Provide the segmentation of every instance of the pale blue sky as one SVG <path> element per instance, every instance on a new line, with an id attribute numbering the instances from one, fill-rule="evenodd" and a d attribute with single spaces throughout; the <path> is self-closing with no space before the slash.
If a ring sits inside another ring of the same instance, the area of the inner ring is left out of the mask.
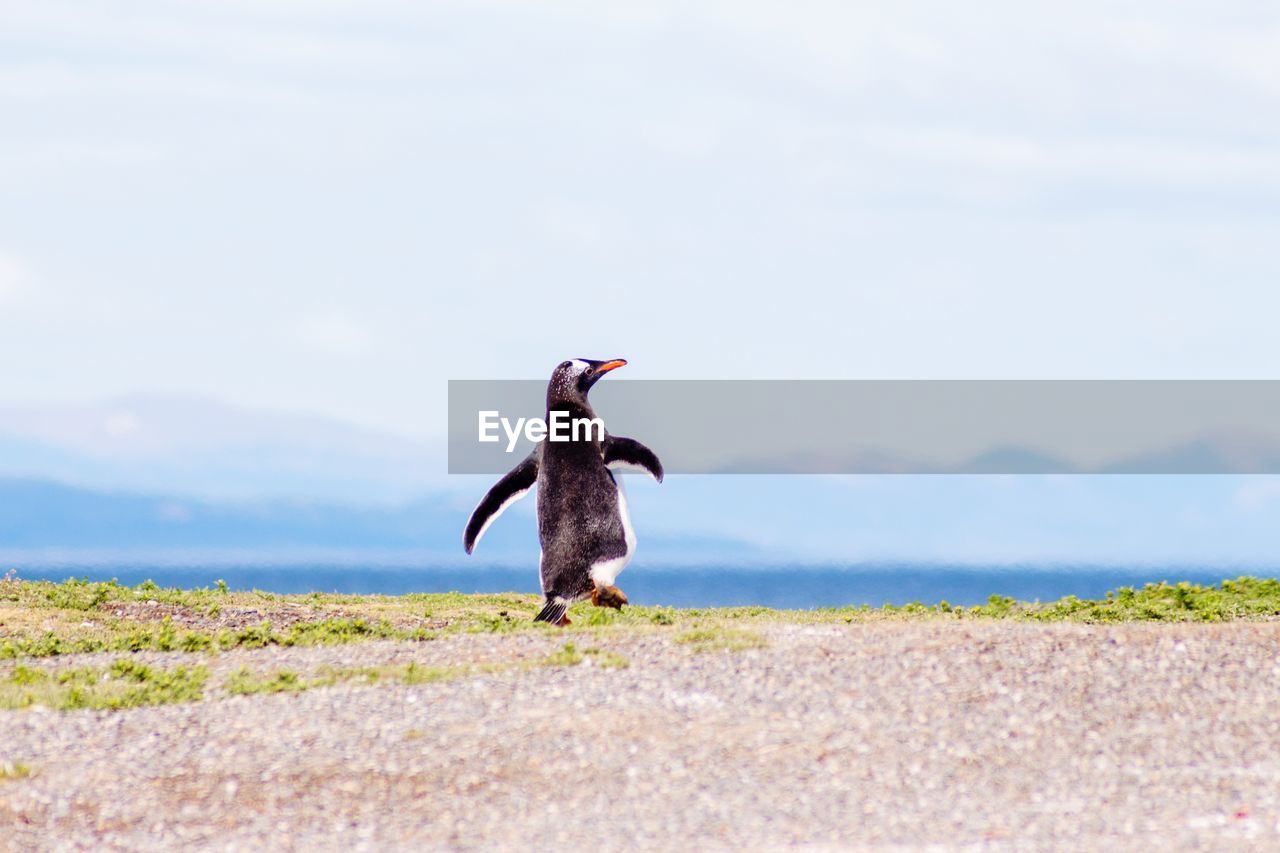
<path id="1" fill-rule="evenodd" d="M 1280 371 L 1274 328 L 1280 308 L 1280 11 L 1268 2 L 983 3 L 666 3 L 614 9 L 603 3 L 185 2 L 106 4 L 9 0 L 0 9 L 0 351 L 6 367 L 0 402 L 87 400 L 126 392 L 190 392 L 244 405 L 320 413 L 420 437 L 442 433 L 446 378 L 541 377 L 563 356 L 628 357 L 631 377 L 1033 377 L 1276 378 Z"/>

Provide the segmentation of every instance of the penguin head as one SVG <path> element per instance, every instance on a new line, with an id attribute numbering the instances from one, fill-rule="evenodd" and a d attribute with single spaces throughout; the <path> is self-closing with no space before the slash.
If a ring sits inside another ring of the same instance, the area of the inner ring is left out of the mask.
<path id="1" fill-rule="evenodd" d="M 554 369 L 548 388 L 548 399 L 554 401 L 585 401 L 588 392 L 593 385 L 608 372 L 626 364 L 625 359 L 616 359 L 605 361 L 582 359 L 573 359 L 562 362 Z"/>

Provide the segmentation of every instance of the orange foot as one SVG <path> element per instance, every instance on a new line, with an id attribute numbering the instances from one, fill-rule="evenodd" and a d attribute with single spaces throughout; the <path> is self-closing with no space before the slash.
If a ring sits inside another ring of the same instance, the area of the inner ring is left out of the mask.
<path id="1" fill-rule="evenodd" d="M 591 597 L 593 605 L 600 607 L 610 607 L 616 609 L 621 609 L 623 605 L 628 604 L 628 599 L 624 592 L 614 585 L 594 588 Z"/>
<path id="2" fill-rule="evenodd" d="M 570 625 L 571 621 L 566 614 L 561 617 L 559 621 L 554 624 L 559 627 L 564 627 Z"/>

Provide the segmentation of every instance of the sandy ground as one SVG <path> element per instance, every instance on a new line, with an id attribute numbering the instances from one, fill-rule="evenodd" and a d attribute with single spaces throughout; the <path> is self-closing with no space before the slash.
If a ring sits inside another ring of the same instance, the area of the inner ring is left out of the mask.
<path id="1" fill-rule="evenodd" d="M 28 763 L 31 777 L 0 781 L 0 847 L 13 849 L 206 848 L 392 849 L 525 847 L 694 849 L 851 848 L 1138 849 L 1280 849 L 1280 628 L 1279 624 L 1078 626 L 990 622 L 889 623 L 843 626 L 770 626 L 764 649 L 696 653 L 664 634 L 572 640 L 617 651 L 630 666 L 531 667 L 416 686 L 347 684 L 293 694 L 209 698 L 199 703 L 113 712 L 0 711 L 0 759 Z M 561 646 L 561 638 L 532 634 L 458 636 L 440 641 L 233 652 L 209 660 L 220 673 L 247 664 L 258 668 L 538 660 Z"/>

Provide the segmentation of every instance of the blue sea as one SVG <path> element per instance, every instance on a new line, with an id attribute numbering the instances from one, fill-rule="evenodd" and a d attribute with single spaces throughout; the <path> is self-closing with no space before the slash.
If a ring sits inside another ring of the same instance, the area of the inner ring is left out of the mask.
<path id="1" fill-rule="evenodd" d="M 982 567 L 973 565 L 864 563 L 848 565 L 763 565 L 746 567 L 710 564 L 646 566 L 632 564 L 618 581 L 634 604 L 697 607 L 754 605 L 798 609 L 841 606 L 947 602 L 966 606 L 982 603 L 994 594 L 1030 601 L 1051 601 L 1069 595 L 1096 599 L 1119 587 L 1164 581 L 1211 584 L 1243 574 L 1277 576 L 1280 567 L 1203 568 L 1189 567 L 1013 566 Z M 256 563 L 252 560 L 180 563 L 94 562 L 43 560 L 25 565 L 20 561 L 0 562 L 0 570 L 13 566 L 21 579 L 61 581 L 69 577 L 119 581 L 130 586 L 150 579 L 159 585 L 189 588 L 210 587 L 223 580 L 233 589 L 293 593 L 320 592 L 397 594 L 447 591 L 536 593 L 539 589 L 536 566 L 481 566 L 347 561 L 294 564 Z"/>

